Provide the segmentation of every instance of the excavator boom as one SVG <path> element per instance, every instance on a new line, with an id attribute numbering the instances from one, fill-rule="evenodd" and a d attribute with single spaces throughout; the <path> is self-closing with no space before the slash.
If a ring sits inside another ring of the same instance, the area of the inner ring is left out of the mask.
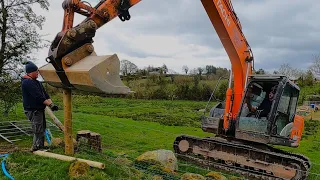
<path id="1" fill-rule="evenodd" d="M 212 108 L 208 117 L 202 116 L 202 127 L 203 131 L 214 133 L 217 137 L 204 138 L 202 139 L 185 135 L 177 137 L 173 145 L 174 150 L 179 157 L 225 170 L 247 175 L 247 177 L 261 179 L 306 179 L 311 165 L 309 159 L 301 155 L 293 154 L 273 148 L 267 144 L 281 145 L 293 147 L 297 147 L 300 142 L 304 125 L 304 118 L 294 114 L 300 89 L 285 76 L 258 76 L 252 75 L 253 69 L 253 55 L 250 47 L 242 31 L 241 25 L 230 0 L 200 0 L 227 53 L 232 66 L 229 81 L 229 85 L 226 95 L 226 101 L 218 104 Z M 57 87 L 76 89 L 93 92 L 99 92 L 113 94 L 128 94 L 131 90 L 123 84 L 119 76 L 119 59 L 115 54 L 107 56 L 97 56 L 92 45 L 96 30 L 118 16 L 122 22 L 130 19 L 129 9 L 142 0 L 102 0 L 94 8 L 81 0 L 65 0 L 63 4 L 64 12 L 64 19 L 62 31 L 57 34 L 50 47 L 47 60 L 50 63 L 39 69 L 44 80 Z M 87 18 L 77 26 L 73 26 L 75 12 L 83 15 Z M 259 109 L 263 101 L 269 108 L 269 112 L 264 112 L 265 109 Z"/>

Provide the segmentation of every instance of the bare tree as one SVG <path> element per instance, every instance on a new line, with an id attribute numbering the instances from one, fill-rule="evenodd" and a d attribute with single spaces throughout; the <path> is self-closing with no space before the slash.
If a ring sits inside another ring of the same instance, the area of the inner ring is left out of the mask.
<path id="1" fill-rule="evenodd" d="M 284 75 L 292 79 L 296 79 L 300 77 L 303 73 L 301 70 L 291 67 L 290 65 L 286 63 L 286 64 L 281 65 L 278 71 L 278 74 Z"/>
<path id="2" fill-rule="evenodd" d="M 46 46 L 48 44 L 42 44 L 44 40 L 37 30 L 42 28 L 45 18 L 40 15 L 38 16 L 33 9 L 34 5 L 38 4 L 43 9 L 48 10 L 49 4 L 47 0 L 0 0 L 0 31 L 1 35 L 0 48 L 0 74 L 5 73 L 12 71 L 18 70 L 21 66 L 24 61 L 32 59 L 31 53 L 35 50 L 40 49 Z"/>
<path id="3" fill-rule="evenodd" d="M 309 69 L 317 76 L 320 76 L 320 55 L 314 55 L 314 58 L 313 63 L 310 67 Z"/>
<path id="4" fill-rule="evenodd" d="M 138 68 L 135 64 L 127 60 L 121 60 L 120 65 L 120 70 L 122 74 L 126 76 L 126 75 L 131 74 L 137 72 Z"/>
<path id="5" fill-rule="evenodd" d="M 187 74 L 189 70 L 188 66 L 184 65 L 182 68 L 183 72 L 185 72 Z"/>
<path id="6" fill-rule="evenodd" d="M 171 69 L 168 69 L 168 74 L 178 74 L 175 70 Z"/>
<path id="7" fill-rule="evenodd" d="M 196 75 L 198 72 L 197 68 L 194 68 L 190 70 L 189 74 Z"/>

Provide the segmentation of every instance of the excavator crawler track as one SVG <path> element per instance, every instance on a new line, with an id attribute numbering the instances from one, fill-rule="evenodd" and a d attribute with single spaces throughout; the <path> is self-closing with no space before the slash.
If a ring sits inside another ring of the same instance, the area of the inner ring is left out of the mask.
<path id="1" fill-rule="evenodd" d="M 207 167 L 209 166 L 218 169 L 226 171 L 230 173 L 235 173 L 243 176 L 247 179 L 265 179 L 272 180 L 285 179 L 302 180 L 307 179 L 311 164 L 309 159 L 303 155 L 295 154 L 280 150 L 267 145 L 255 144 L 251 143 L 251 144 L 237 140 L 228 139 L 219 137 L 205 138 L 200 138 L 184 135 L 176 138 L 173 147 L 175 152 L 179 158 Z"/>

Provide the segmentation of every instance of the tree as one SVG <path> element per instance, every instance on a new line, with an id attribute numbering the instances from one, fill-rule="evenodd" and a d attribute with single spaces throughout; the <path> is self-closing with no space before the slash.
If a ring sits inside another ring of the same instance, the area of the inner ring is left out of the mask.
<path id="1" fill-rule="evenodd" d="M 201 76 L 204 70 L 202 67 L 198 67 L 197 70 L 199 75 Z"/>
<path id="2" fill-rule="evenodd" d="M 198 73 L 198 69 L 196 68 L 194 68 L 190 70 L 189 74 L 196 75 Z"/>
<path id="3" fill-rule="evenodd" d="M 166 65 L 164 63 L 163 66 L 161 68 L 164 74 L 167 74 L 168 73 L 168 69 Z"/>
<path id="4" fill-rule="evenodd" d="M 21 100 L 21 95 L 19 77 L 23 71 L 22 64 L 28 60 L 35 60 L 36 58 L 31 55 L 34 51 L 42 48 L 48 45 L 41 34 L 39 34 L 37 30 L 42 28 L 45 18 L 42 16 L 35 13 L 32 7 L 38 4 L 43 9 L 48 10 L 49 4 L 47 0 L 0 0 L 0 90 L 1 88 L 0 97 L 0 104 L 2 107 L 3 113 L 7 116 L 12 107 Z"/>
<path id="5" fill-rule="evenodd" d="M 206 71 L 207 76 L 208 75 L 212 74 L 216 74 L 216 72 L 217 68 L 215 66 L 211 65 L 206 65 L 206 69 L 205 67 Z"/>
<path id="6" fill-rule="evenodd" d="M 302 87 L 306 86 L 310 86 L 314 85 L 315 81 L 315 79 L 312 71 L 310 69 L 308 70 L 299 77 L 298 82 L 299 86 Z"/>
<path id="7" fill-rule="evenodd" d="M 317 76 L 320 76 L 320 55 L 315 55 L 314 58 L 313 62 L 309 69 Z"/>
<path id="8" fill-rule="evenodd" d="M 188 66 L 184 65 L 182 68 L 183 72 L 185 72 L 187 74 L 189 70 Z"/>
<path id="9" fill-rule="evenodd" d="M 168 69 L 168 74 L 178 74 L 175 70 L 171 69 Z"/>
<path id="10" fill-rule="evenodd" d="M 22 62 L 35 58 L 30 55 L 34 50 L 37 50 L 47 46 L 44 42 L 43 36 L 42 36 L 37 32 L 38 28 L 41 29 L 45 19 L 44 17 L 35 13 L 32 7 L 37 4 L 43 9 L 48 10 L 49 4 L 47 0 L 0 0 L 0 31 L 1 35 L 0 50 L 0 74 L 1 76 L 5 73 L 19 69 L 22 67 Z"/>
<path id="11" fill-rule="evenodd" d="M 297 79 L 301 76 L 303 72 L 301 70 L 294 68 L 293 68 L 288 64 L 284 64 L 282 65 L 281 65 L 279 69 L 278 74 L 284 75 L 292 79 Z"/>
<path id="12" fill-rule="evenodd" d="M 255 73 L 258 74 L 266 74 L 265 70 L 261 68 Z"/>
<path id="13" fill-rule="evenodd" d="M 304 82 L 305 80 L 304 85 L 308 86 L 312 86 L 314 83 L 315 79 L 313 74 L 311 70 L 307 70 L 306 74 L 305 72 L 304 80 Z"/>
<path id="14" fill-rule="evenodd" d="M 126 76 L 129 74 L 130 74 L 134 73 L 138 71 L 138 67 L 133 63 L 127 60 L 121 60 L 120 65 L 120 70 L 123 75 Z"/>
<path id="15" fill-rule="evenodd" d="M 0 95 L 0 105 L 2 113 L 7 117 L 10 111 L 21 99 L 21 87 L 20 85 L 21 83 L 8 74 L 4 74 L 4 75 L 0 77 L 0 90 L 1 88 Z"/>
<path id="16" fill-rule="evenodd" d="M 229 70 L 225 68 L 218 67 L 216 71 L 216 76 L 219 77 L 229 77 Z"/>

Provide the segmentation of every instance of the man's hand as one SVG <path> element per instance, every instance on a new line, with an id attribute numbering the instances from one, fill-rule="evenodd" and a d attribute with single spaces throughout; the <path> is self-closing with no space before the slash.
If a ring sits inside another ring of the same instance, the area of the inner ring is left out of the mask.
<path id="1" fill-rule="evenodd" d="M 59 107 L 58 109 L 58 106 L 52 103 L 49 105 L 49 106 L 52 111 L 58 111 Z"/>

